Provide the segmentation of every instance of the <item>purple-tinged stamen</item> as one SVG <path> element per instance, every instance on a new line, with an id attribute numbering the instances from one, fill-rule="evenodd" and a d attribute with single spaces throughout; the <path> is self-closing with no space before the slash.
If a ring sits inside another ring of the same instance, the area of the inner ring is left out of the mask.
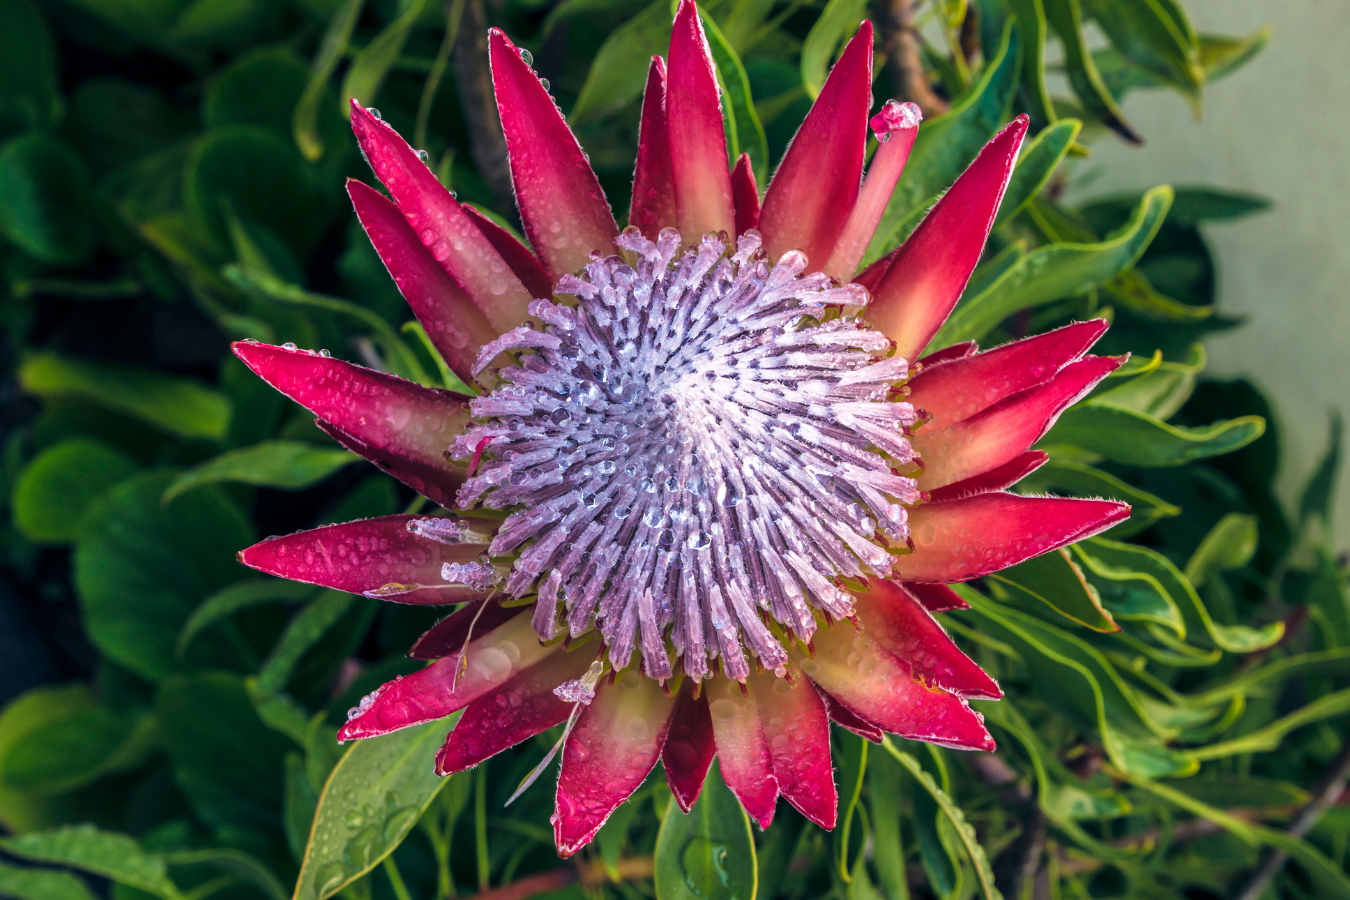
<path id="1" fill-rule="evenodd" d="M 616 242 L 635 264 L 616 256 L 593 260 L 581 277 L 563 276 L 556 291 L 576 297 L 575 305 L 535 299 L 529 309 L 544 328 L 519 327 L 483 349 L 479 372 L 506 350 L 515 358 L 497 372 L 496 389 L 469 402 L 478 422 L 455 441 L 452 456 L 469 459 L 490 439 L 477 470 L 460 489 L 458 504 L 511 510 L 488 549 L 493 558 L 518 552 L 503 588 L 515 597 L 538 591 L 533 624 L 542 639 L 552 639 L 562 623 L 574 637 L 596 626 L 604 637 L 612 666 L 621 671 L 639 649 L 648 676 L 663 679 L 673 675 L 668 639 L 685 672 L 697 680 L 710 674 L 716 659 L 731 678 L 742 680 L 751 672 L 747 649 L 765 668 L 778 670 L 786 663 L 785 639 L 810 640 L 820 611 L 836 619 L 852 615 L 852 599 L 837 580 L 887 575 L 892 559 L 883 541 L 903 546 L 908 540 L 907 507 L 919 499 L 915 481 L 892 471 L 914 461 L 907 430 L 916 420 L 911 404 L 886 399 L 909 372 L 884 335 L 865 326 L 854 315 L 869 299 L 859 284 L 839 286 L 819 272 L 805 274 L 805 255 L 790 251 L 771 267 L 753 230 L 740 237 L 734 257 L 714 235 L 679 255 L 679 235 L 667 228 L 654 244 L 631 230 Z"/>

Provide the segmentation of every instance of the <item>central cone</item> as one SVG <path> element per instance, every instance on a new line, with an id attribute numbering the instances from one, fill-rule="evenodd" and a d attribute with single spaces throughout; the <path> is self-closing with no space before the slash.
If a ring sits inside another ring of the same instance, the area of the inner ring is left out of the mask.
<path id="1" fill-rule="evenodd" d="M 869 297 L 859 284 L 838 287 L 822 273 L 802 275 L 808 260 L 795 250 L 770 264 L 754 231 L 740 237 L 736 253 L 728 258 L 724 241 L 711 235 L 681 255 L 679 233 L 667 228 L 654 243 L 631 230 L 617 240 L 633 264 L 617 256 L 593 260 L 581 277 L 563 276 L 556 293 L 575 297 L 575 306 L 535 299 L 529 310 L 545 327 L 522 326 L 482 348 L 479 373 L 505 351 L 511 354 L 491 393 L 470 402 L 476 422 L 453 446 L 455 458 L 481 460 L 458 495 L 459 505 L 511 510 L 489 548 L 494 559 L 515 556 L 504 588 L 516 598 L 538 592 L 533 624 L 543 640 L 565 627 L 574 637 L 598 627 L 615 670 L 625 668 L 638 648 L 648 675 L 661 680 L 672 676 L 671 648 L 685 673 L 700 680 L 718 666 L 734 680 L 748 677 L 751 657 L 770 670 L 781 670 L 787 659 L 784 640 L 810 640 L 820 612 L 837 619 L 852 615 L 852 599 L 837 579 L 887 575 L 891 567 L 889 546 L 908 542 L 906 506 L 919 498 L 914 480 L 894 472 L 914 459 L 907 432 L 916 417 L 912 405 L 888 400 L 909 371 L 883 334 L 866 327 L 855 315 Z"/>

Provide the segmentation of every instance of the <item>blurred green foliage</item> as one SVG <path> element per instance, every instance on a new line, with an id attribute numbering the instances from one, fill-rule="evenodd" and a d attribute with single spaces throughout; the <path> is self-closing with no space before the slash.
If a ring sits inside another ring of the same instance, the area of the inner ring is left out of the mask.
<path id="1" fill-rule="evenodd" d="M 1068 204 L 1071 176 L 1093 140 L 1141 139 L 1119 108 L 1128 90 L 1170 88 L 1199 108 L 1204 84 L 1248 61 L 1270 37 L 1199 35 L 1173 0 L 934 0 L 916 5 L 922 63 L 944 115 L 930 114 L 870 255 L 894 248 L 1003 121 L 1024 110 L 1034 122 L 988 250 L 942 339 L 993 344 L 1092 315 L 1113 319 L 1105 350 L 1134 356 L 1044 438 L 1052 460 L 1019 489 L 1125 499 L 1135 512 L 1108 534 L 961 589 L 972 608 L 943 616 L 956 638 L 1009 692 L 1001 703 L 979 703 L 1001 746 L 993 757 L 836 734 L 841 828 L 826 834 L 783 805 L 771 830 L 753 832 L 714 774 L 695 813 L 682 817 L 658 775 L 637 792 L 573 866 L 554 857 L 548 789 L 536 786 L 507 810 L 501 803 L 558 737 L 547 733 L 468 773 L 436 780 L 431 759 L 449 721 L 339 748 L 333 731 L 361 695 L 417 665 L 402 654 L 438 613 L 253 576 L 233 554 L 263 535 L 419 506 L 409 491 L 337 448 L 299 411 L 225 354 L 227 338 L 296 342 L 428 383 L 447 378 L 348 209 L 344 178 L 370 179 L 342 119 L 354 95 L 423 147 L 439 179 L 503 223 L 516 221 L 491 138 L 474 38 L 490 22 L 528 49 L 575 127 L 617 211 L 626 209 L 644 70 L 669 39 L 670 3 L 603 0 L 0 0 L 0 264 L 4 345 L 0 662 L 0 895 L 39 898 L 439 897 L 531 884 L 569 896 L 769 898 L 1220 897 L 1236 889 L 1266 846 L 1292 858 L 1272 888 L 1281 897 L 1350 897 L 1344 868 L 1350 816 L 1336 806 L 1299 836 L 1284 829 L 1344 750 L 1350 683 L 1350 615 L 1344 558 L 1334 556 L 1329 508 L 1342 423 L 1292 519 L 1272 495 L 1280 418 L 1249 382 L 1205 380 L 1202 339 L 1239 323 L 1223 313 L 1205 226 L 1262 210 L 1263 200 L 1193 186 Z M 911 6 L 894 0 L 714 0 L 703 7 L 726 100 L 731 151 L 749 151 L 762 186 L 861 17 L 887 22 Z M 892 33 L 881 28 L 877 100 L 899 91 Z M 1074 96 L 1051 95 L 1046 74 L 1063 73 Z"/>

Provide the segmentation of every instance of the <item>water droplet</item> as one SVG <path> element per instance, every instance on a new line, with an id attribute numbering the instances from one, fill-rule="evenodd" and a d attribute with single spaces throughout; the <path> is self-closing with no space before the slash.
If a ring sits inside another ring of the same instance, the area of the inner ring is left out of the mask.
<path id="1" fill-rule="evenodd" d="M 527 66 L 533 65 L 533 58 L 531 53 L 527 50 L 521 47 L 519 50 L 520 57 Z"/>
<path id="2" fill-rule="evenodd" d="M 380 112 L 377 108 L 371 107 L 367 111 L 371 116 L 377 120 L 381 120 L 382 116 Z"/>
<path id="3" fill-rule="evenodd" d="M 428 151 L 424 149 L 418 149 L 417 154 L 418 158 L 425 164 L 429 165 L 430 155 Z"/>
<path id="4" fill-rule="evenodd" d="M 731 879 L 727 866 L 728 850 L 725 845 L 702 838 L 693 838 L 687 844 L 680 858 L 687 886 L 695 896 L 707 900 L 713 897 L 725 895 Z"/>
<path id="5" fill-rule="evenodd" d="M 572 418 L 570 411 L 563 407 L 559 407 L 550 414 L 550 418 L 553 423 L 561 425 Z"/>
<path id="6" fill-rule="evenodd" d="M 603 475 L 610 475 L 614 473 L 616 469 L 615 463 L 611 460 L 603 460 L 597 466 L 599 473 Z"/>
<path id="7" fill-rule="evenodd" d="M 469 667 L 486 682 L 494 684 L 505 680 L 510 674 L 512 670 L 512 660 L 504 650 L 493 647 L 486 647 L 470 655 Z"/>
<path id="8" fill-rule="evenodd" d="M 549 91 L 551 87 L 549 80 L 541 77 L 539 80 L 541 85 L 545 91 Z"/>

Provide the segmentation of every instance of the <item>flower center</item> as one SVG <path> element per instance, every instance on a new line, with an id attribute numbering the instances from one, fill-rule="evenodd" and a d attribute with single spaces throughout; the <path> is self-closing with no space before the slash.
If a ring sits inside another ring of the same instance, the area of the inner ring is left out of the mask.
<path id="1" fill-rule="evenodd" d="M 729 677 L 744 680 L 754 659 L 777 671 L 787 662 L 786 640 L 809 641 L 821 613 L 837 619 L 852 615 L 852 597 L 838 582 L 890 572 L 889 545 L 908 541 L 906 506 L 919 499 L 915 481 L 894 472 L 915 458 L 906 433 L 916 418 L 912 405 L 887 399 L 909 370 L 885 336 L 864 326 L 854 314 L 869 299 L 861 285 L 836 286 L 822 273 L 802 275 L 807 258 L 793 250 L 771 266 L 754 231 L 742 236 L 733 257 L 715 236 L 679 255 L 679 235 L 667 228 L 654 244 L 630 229 L 617 242 L 634 264 L 616 256 L 593 260 L 582 277 L 564 276 L 555 290 L 575 298 L 575 306 L 535 299 L 529 311 L 546 325 L 514 329 L 482 349 L 479 372 L 505 350 L 513 353 L 494 390 L 469 404 L 476 421 L 454 444 L 456 459 L 481 454 L 481 463 L 459 492 L 458 503 L 511 511 L 489 547 L 494 558 L 516 554 L 504 588 L 517 598 L 537 591 L 534 627 L 547 640 L 564 625 L 573 637 L 598 628 L 615 669 L 625 668 L 638 648 L 649 677 L 672 676 L 671 649 L 686 673 L 699 680 L 719 665 Z"/>

